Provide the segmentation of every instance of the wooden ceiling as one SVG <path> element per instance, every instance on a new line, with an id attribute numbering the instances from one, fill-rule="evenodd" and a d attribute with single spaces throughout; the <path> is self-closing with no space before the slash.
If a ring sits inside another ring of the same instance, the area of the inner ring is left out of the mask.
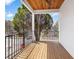
<path id="1" fill-rule="evenodd" d="M 38 10 L 47 9 L 59 9 L 64 1 L 65 0 L 27 0 L 27 1 L 31 6 L 34 10 Z"/>

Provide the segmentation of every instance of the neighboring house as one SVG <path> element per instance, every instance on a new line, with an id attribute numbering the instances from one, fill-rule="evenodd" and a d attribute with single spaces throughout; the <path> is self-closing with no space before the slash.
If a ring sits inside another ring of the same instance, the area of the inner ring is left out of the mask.
<path id="1" fill-rule="evenodd" d="M 5 36 L 15 34 L 16 31 L 14 29 L 11 21 L 7 20 L 5 20 Z"/>

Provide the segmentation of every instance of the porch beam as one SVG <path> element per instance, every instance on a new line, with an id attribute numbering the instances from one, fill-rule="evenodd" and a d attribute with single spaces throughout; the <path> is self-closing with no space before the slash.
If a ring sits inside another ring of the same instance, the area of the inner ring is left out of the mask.
<path id="1" fill-rule="evenodd" d="M 59 12 L 59 9 L 49 9 L 45 10 L 34 10 L 33 13 L 36 14 L 48 14 L 54 12 Z"/>

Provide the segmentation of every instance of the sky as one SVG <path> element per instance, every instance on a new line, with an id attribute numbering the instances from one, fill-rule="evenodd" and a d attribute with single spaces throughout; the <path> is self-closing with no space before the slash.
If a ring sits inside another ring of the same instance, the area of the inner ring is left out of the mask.
<path id="1" fill-rule="evenodd" d="M 13 20 L 14 15 L 16 14 L 17 10 L 21 5 L 21 4 L 20 0 L 5 0 L 5 20 Z M 53 18 L 54 24 L 58 21 L 59 17 L 59 13 L 55 12 L 57 13 L 50 13 L 51 17 Z"/>
<path id="2" fill-rule="evenodd" d="M 51 16 L 54 22 L 53 26 L 59 19 L 60 15 L 58 12 L 56 12 L 52 13 L 54 12 L 50 13 Z"/>
<path id="3" fill-rule="evenodd" d="M 13 18 L 13 17 L 17 11 L 17 10 L 21 5 L 21 4 L 20 0 L 5 0 L 5 20 L 12 20 Z"/>

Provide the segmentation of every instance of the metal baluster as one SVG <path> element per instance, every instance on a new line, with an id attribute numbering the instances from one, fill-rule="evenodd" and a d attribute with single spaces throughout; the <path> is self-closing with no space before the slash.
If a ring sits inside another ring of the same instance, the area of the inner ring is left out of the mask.
<path id="1" fill-rule="evenodd" d="M 19 36 L 18 38 L 18 53 L 19 51 Z"/>
<path id="2" fill-rule="evenodd" d="M 16 45 L 17 47 L 16 42 L 16 35 L 15 37 L 15 53 L 16 55 L 17 48 Z"/>
<path id="3" fill-rule="evenodd" d="M 14 56 L 14 35 L 12 36 L 13 40 L 12 38 L 13 42 L 13 49 L 12 47 L 13 51 L 13 58 Z"/>
<path id="4" fill-rule="evenodd" d="M 10 37 L 8 35 L 8 59 L 10 59 L 10 55 L 9 57 L 10 53 Z"/>
<path id="5" fill-rule="evenodd" d="M 15 38 L 14 42 L 15 41 L 14 47 L 15 45 L 15 50 L 14 48 L 15 52 L 15 56 L 16 54 L 16 34 L 14 40 Z"/>
<path id="6" fill-rule="evenodd" d="M 16 45 L 16 55 L 17 53 L 17 37 L 15 35 L 15 39 L 16 43 L 15 41 Z"/>
<path id="7" fill-rule="evenodd" d="M 10 50 L 11 48 L 11 54 L 10 52 L 11 58 L 12 59 L 12 54 L 11 56 L 12 52 L 12 36 L 10 36 L 11 40 L 10 38 L 11 45 Z"/>
<path id="8" fill-rule="evenodd" d="M 5 37 L 5 59 L 6 59 L 6 35 Z"/>
<path id="9" fill-rule="evenodd" d="M 20 51 L 21 49 L 21 40 L 22 36 L 20 39 Z"/>
<path id="10" fill-rule="evenodd" d="M 14 36 L 14 57 L 15 55 L 15 34 Z"/>
<path id="11" fill-rule="evenodd" d="M 11 59 L 11 52 L 12 54 L 11 47 L 11 34 L 10 37 L 10 56 L 9 54 L 10 58 Z"/>
<path id="12" fill-rule="evenodd" d="M 19 43 L 18 36 L 17 38 L 17 52 L 18 54 L 18 50 L 19 46 L 18 47 Z"/>
<path id="13" fill-rule="evenodd" d="M 20 37 L 19 39 L 19 52 L 20 50 Z"/>
<path id="14" fill-rule="evenodd" d="M 19 36 L 18 38 L 18 53 L 19 51 Z"/>
<path id="15" fill-rule="evenodd" d="M 11 58 L 12 59 L 13 59 L 13 34 L 11 37 L 11 55 L 12 53 Z"/>

